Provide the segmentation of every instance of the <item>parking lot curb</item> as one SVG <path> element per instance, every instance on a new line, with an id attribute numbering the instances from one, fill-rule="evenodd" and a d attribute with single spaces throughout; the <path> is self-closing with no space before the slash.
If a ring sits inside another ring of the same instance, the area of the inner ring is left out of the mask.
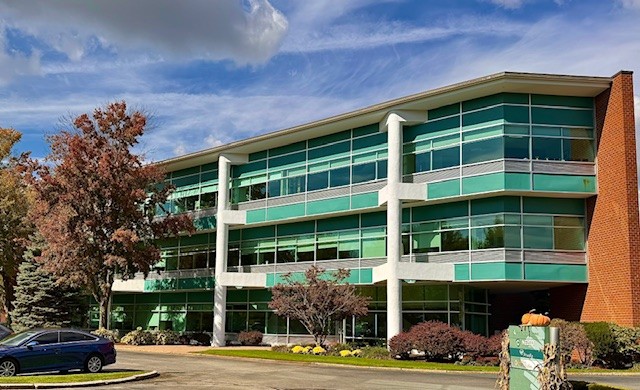
<path id="1" fill-rule="evenodd" d="M 0 389 L 44 389 L 67 388 L 76 388 L 98 386 L 104 386 L 114 384 L 120 384 L 122 383 L 139 381 L 154 378 L 160 375 L 157 371 L 153 371 L 136 375 L 129 377 L 115 379 L 81 382 L 59 383 L 43 383 L 39 384 L 27 383 L 16 383 L 14 384 L 10 383 L 0 384 Z"/>

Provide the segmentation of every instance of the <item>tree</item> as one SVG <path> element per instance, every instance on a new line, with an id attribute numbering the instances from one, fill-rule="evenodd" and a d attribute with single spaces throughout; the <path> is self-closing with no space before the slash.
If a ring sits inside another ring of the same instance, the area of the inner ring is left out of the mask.
<path id="1" fill-rule="evenodd" d="M 129 114 L 125 102 L 117 102 L 94 110 L 93 115 L 83 114 L 74 119 L 72 130 L 63 130 L 49 137 L 51 151 L 43 164 L 31 159 L 25 163 L 28 172 L 29 184 L 33 187 L 36 199 L 31 216 L 47 244 L 41 256 L 45 269 L 63 278 L 71 286 L 83 287 L 94 296 L 100 307 L 100 327 L 108 327 L 108 306 L 116 273 L 124 280 L 141 271 L 146 276 L 153 265 L 159 261 L 160 253 L 155 243 L 156 239 L 194 230 L 193 222 L 189 216 L 168 216 L 164 218 L 154 218 L 156 206 L 162 207 L 173 188 L 162 184 L 165 174 L 159 166 L 144 164 L 141 157 L 132 152 L 146 126 L 146 118 L 139 110 Z"/>
<path id="2" fill-rule="evenodd" d="M 11 151 L 13 147 L 21 138 L 21 134 L 13 129 L 0 129 L 0 276 L 2 280 L 2 299 L 5 312 L 9 312 L 12 308 L 12 304 L 14 297 L 14 288 L 19 265 L 28 240 L 28 236 L 32 230 L 32 226 L 27 217 L 31 196 L 20 175 L 16 159 L 11 158 Z"/>
<path id="3" fill-rule="evenodd" d="M 340 321 L 351 316 L 365 316 L 368 312 L 369 297 L 360 296 L 357 292 L 355 286 L 345 282 L 350 274 L 350 270 L 342 269 L 329 273 L 316 266 L 312 266 L 305 273 L 305 280 L 299 281 L 291 274 L 283 275 L 284 283 L 275 285 L 272 289 L 272 299 L 269 306 L 277 315 L 299 320 L 310 334 L 313 335 L 316 345 L 324 345 L 331 327 L 335 321 Z"/>
<path id="4" fill-rule="evenodd" d="M 84 303 L 80 290 L 63 285 L 55 276 L 45 270 L 36 260 L 41 254 L 43 243 L 42 239 L 35 239 L 27 249 L 24 256 L 24 261 L 20 264 L 15 294 L 14 308 L 11 313 L 11 322 L 13 330 L 20 331 L 37 327 L 67 327 L 71 325 L 82 326 L 82 314 L 87 312 L 88 304 Z"/>

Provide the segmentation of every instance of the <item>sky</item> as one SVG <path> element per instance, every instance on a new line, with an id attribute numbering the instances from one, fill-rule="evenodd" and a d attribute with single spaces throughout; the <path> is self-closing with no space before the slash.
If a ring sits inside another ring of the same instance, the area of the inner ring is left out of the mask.
<path id="1" fill-rule="evenodd" d="M 150 118 L 148 129 L 137 148 L 147 161 L 158 161 L 332 116 L 403 96 L 502 71 L 533 72 L 601 76 L 611 76 L 620 70 L 640 70 L 640 0 L 179 0 L 55 0 L 0 0 L 0 127 L 13 127 L 24 134 L 15 152 L 31 151 L 33 157 L 42 158 L 49 153 L 46 137 L 69 125 L 68 119 L 114 101 L 125 100 L 130 107 L 144 111 Z M 640 116 L 640 74 L 635 75 L 636 122 Z"/>

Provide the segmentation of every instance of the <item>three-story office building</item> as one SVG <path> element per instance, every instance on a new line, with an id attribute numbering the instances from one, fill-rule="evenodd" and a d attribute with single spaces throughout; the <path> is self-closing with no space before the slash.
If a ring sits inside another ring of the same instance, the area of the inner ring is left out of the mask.
<path id="1" fill-rule="evenodd" d="M 176 190 L 165 207 L 173 213 L 192 212 L 198 233 L 162 241 L 162 261 L 146 280 L 142 278 L 116 283 L 111 318 L 113 328 L 170 328 L 184 332 L 213 332 L 213 344 L 221 345 L 229 334 L 252 329 L 263 331 L 267 341 L 286 342 L 306 333 L 298 322 L 276 316 L 268 307 L 271 287 L 280 282 L 283 274 L 302 272 L 314 263 L 326 269 L 350 268 L 350 281 L 372 299 L 368 317 L 353 318 L 335 327 L 348 339 L 387 339 L 416 323 L 434 318 L 484 335 L 503 328 L 532 306 L 568 320 L 602 320 L 640 326 L 640 269 L 638 247 L 638 206 L 632 73 L 623 71 L 610 78 L 505 72 L 405 97 L 367 108 L 161 162 Z"/>

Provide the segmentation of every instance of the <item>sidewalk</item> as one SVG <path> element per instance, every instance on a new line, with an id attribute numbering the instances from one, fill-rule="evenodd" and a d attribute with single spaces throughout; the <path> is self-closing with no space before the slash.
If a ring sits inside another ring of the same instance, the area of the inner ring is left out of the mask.
<path id="1" fill-rule="evenodd" d="M 211 349 L 218 349 L 222 348 L 229 349 L 239 349 L 262 350 L 268 350 L 271 348 L 267 346 L 241 346 L 219 347 L 203 346 L 181 345 L 143 345 L 137 346 L 122 344 L 116 344 L 116 350 L 119 351 L 166 354 L 175 355 L 188 355 L 195 352 L 199 352 Z"/>

